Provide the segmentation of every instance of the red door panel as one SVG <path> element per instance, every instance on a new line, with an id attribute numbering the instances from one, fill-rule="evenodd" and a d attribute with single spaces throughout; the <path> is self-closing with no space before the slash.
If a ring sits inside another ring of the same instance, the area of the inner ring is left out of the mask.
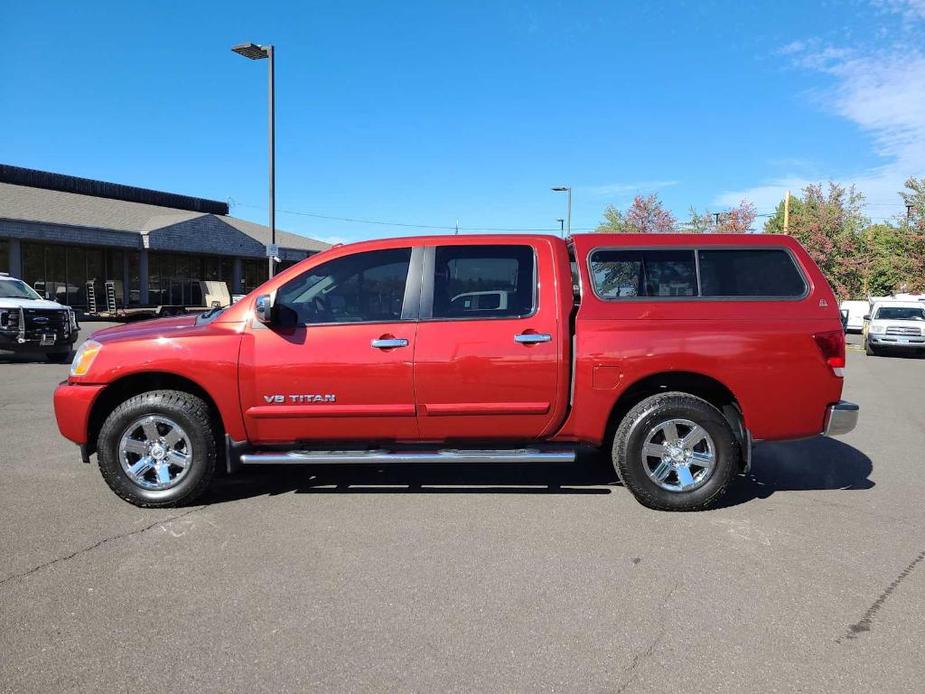
<path id="1" fill-rule="evenodd" d="M 270 328 L 259 324 L 247 330 L 242 340 L 240 388 L 248 439 L 256 443 L 290 442 L 300 440 L 333 441 L 344 440 L 414 440 L 418 435 L 412 379 L 416 324 L 412 321 L 391 324 L 317 325 L 284 329 Z M 407 345 L 393 348 L 376 348 L 371 343 L 381 339 L 407 340 Z"/>
<path id="2" fill-rule="evenodd" d="M 565 352 L 559 317 L 563 303 L 557 295 L 557 275 L 551 251 L 543 244 L 532 245 L 519 241 L 467 246 L 465 240 L 429 249 L 425 266 L 425 293 L 432 292 L 432 300 L 424 299 L 415 352 L 415 386 L 420 435 L 424 440 L 481 439 L 532 439 L 541 436 L 562 413 L 567 395 L 567 380 L 563 380 L 562 363 Z M 515 247 L 522 251 L 491 251 Z M 505 263 L 516 265 L 509 271 Z"/>

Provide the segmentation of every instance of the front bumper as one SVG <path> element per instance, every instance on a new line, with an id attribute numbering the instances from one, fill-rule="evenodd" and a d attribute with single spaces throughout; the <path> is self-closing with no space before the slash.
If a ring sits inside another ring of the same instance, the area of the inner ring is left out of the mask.
<path id="1" fill-rule="evenodd" d="M 842 400 L 837 403 L 827 407 L 823 434 L 826 436 L 836 436 L 846 434 L 853 430 L 856 426 L 859 413 L 859 407 L 857 404 Z"/>
<path id="2" fill-rule="evenodd" d="M 868 333 L 867 339 L 869 344 L 879 347 L 890 347 L 910 349 L 925 349 L 925 336 L 921 337 L 896 335 L 876 334 Z"/>
<path id="3" fill-rule="evenodd" d="M 45 344 L 41 344 L 42 340 L 40 336 L 29 335 L 20 342 L 17 332 L 0 332 L 0 349 L 17 352 L 22 351 L 26 352 L 45 351 L 54 350 L 72 346 L 78 338 L 79 330 L 64 333 L 49 331 L 53 336 L 49 344 L 47 340 Z"/>

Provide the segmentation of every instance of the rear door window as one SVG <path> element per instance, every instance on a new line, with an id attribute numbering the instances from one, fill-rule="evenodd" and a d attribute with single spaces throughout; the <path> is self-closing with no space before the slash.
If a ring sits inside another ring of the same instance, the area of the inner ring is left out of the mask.
<path id="1" fill-rule="evenodd" d="M 434 278 L 433 318 L 486 318 L 523 317 L 533 314 L 536 288 L 534 253 L 532 247 L 523 245 L 456 245 L 436 247 L 434 259 Z"/>
<path id="2" fill-rule="evenodd" d="M 694 254 L 693 250 L 595 250 L 590 257 L 589 268 L 595 291 L 600 298 L 607 300 L 638 297 L 692 297 L 697 295 L 697 284 Z"/>
<path id="3" fill-rule="evenodd" d="M 789 253 L 781 249 L 720 249 L 698 251 L 701 291 L 702 297 L 771 297 L 794 298 L 803 296 L 807 289 L 805 282 Z"/>

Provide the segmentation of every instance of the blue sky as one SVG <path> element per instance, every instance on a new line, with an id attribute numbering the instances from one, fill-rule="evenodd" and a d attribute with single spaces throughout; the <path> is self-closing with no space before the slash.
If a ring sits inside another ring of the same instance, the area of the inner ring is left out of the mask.
<path id="1" fill-rule="evenodd" d="M 257 221 L 266 220 L 266 66 L 231 54 L 230 45 L 250 40 L 277 45 L 277 226 L 331 241 L 415 233 L 417 229 L 323 220 L 294 212 L 435 226 L 553 228 L 565 210 L 565 197 L 548 189 L 563 183 L 574 187 L 573 230 L 594 227 L 607 203 L 625 206 L 635 193 L 658 192 L 679 218 L 691 207 L 718 212 L 745 197 L 768 213 L 786 189 L 829 178 L 856 184 L 868 197 L 870 217 L 883 218 L 903 211 L 896 193 L 907 175 L 925 176 L 925 0 L 632 3 L 626 2 L 192 2 L 12 2 L 0 7 L 0 162 L 232 201 L 232 214 Z"/>

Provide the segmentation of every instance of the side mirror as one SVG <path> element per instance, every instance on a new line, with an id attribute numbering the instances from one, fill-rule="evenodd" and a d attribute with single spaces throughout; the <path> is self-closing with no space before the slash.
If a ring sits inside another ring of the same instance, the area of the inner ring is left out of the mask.
<path id="1" fill-rule="evenodd" d="M 267 294 L 258 296 L 255 302 L 254 311 L 255 318 L 259 321 L 265 324 L 270 324 L 272 321 L 272 302 L 271 295 Z"/>
<path id="2" fill-rule="evenodd" d="M 867 321 L 871 320 L 871 318 L 870 314 L 867 314 L 863 316 L 863 320 Z"/>

